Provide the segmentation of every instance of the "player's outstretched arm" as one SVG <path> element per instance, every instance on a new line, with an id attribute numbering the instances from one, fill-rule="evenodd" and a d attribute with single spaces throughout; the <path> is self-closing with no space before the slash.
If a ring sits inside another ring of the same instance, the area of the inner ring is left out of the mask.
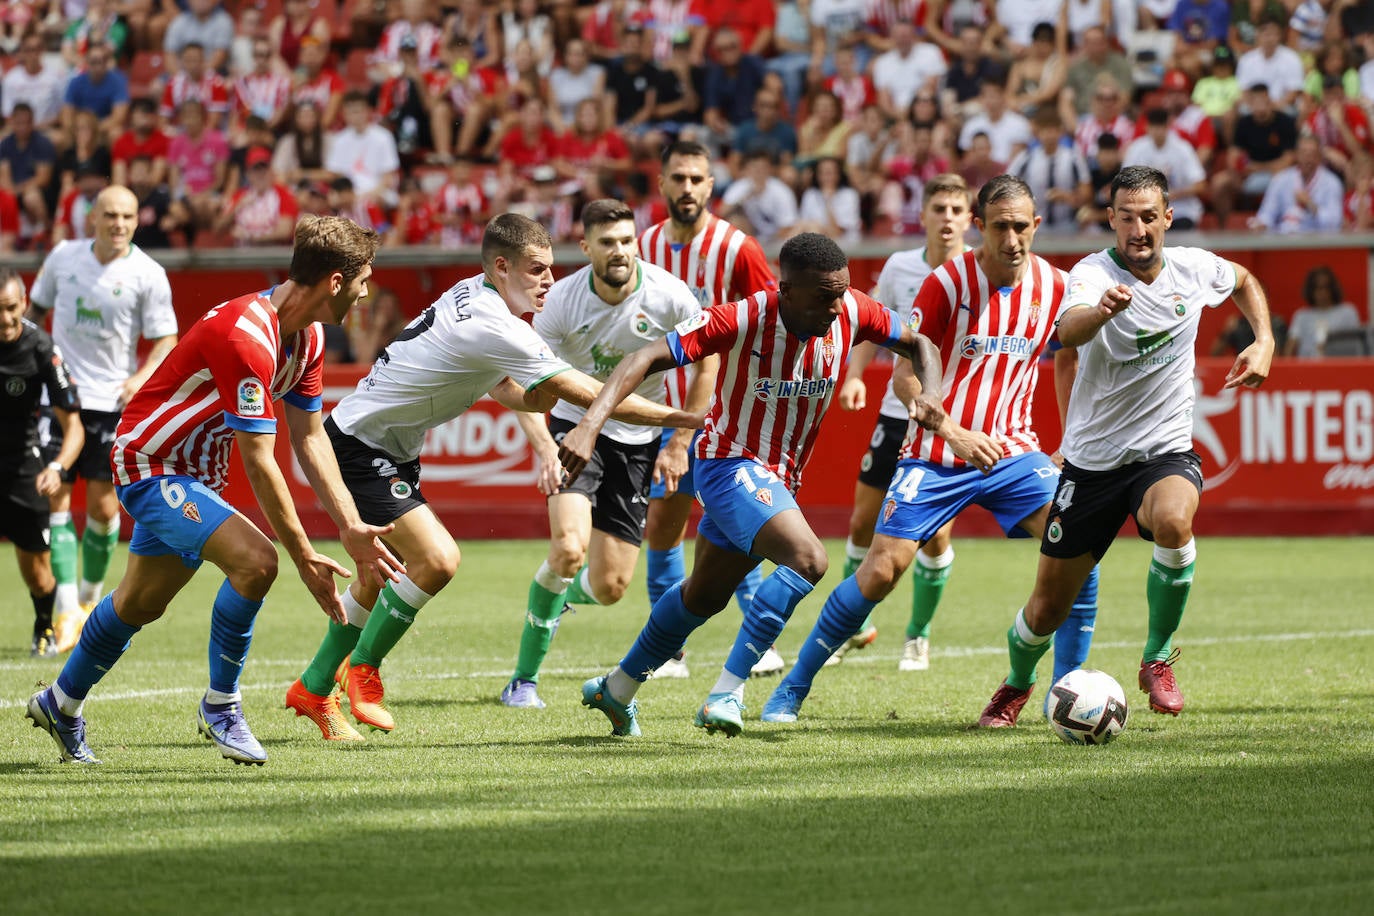
<path id="1" fill-rule="evenodd" d="M 1233 295 L 1238 307 L 1250 325 L 1256 341 L 1239 353 L 1223 387 L 1228 389 L 1243 386 L 1257 388 L 1264 382 L 1269 373 L 1274 352 L 1274 342 L 1267 299 L 1259 280 L 1245 268 L 1232 262 L 1237 278 L 1236 289 Z"/>
<path id="2" fill-rule="evenodd" d="M 59 453 L 50 464 L 39 473 L 35 480 L 35 487 L 40 496 L 49 496 L 59 491 L 62 482 L 60 471 L 52 467 L 53 463 L 69 469 L 78 459 L 84 444 L 84 429 L 79 412 L 75 410 L 64 410 L 54 406 L 53 411 L 62 429 L 63 443 Z"/>
<path id="3" fill-rule="evenodd" d="M 347 579 L 352 575 L 334 560 L 315 551 L 299 520 L 285 480 L 275 461 L 274 450 L 276 436 L 272 433 L 254 433 L 238 430 L 235 435 L 247 476 L 260 506 L 272 529 L 292 560 L 311 595 L 330 618 L 339 623 L 346 623 L 346 616 L 333 580 L 335 574 Z"/>
<path id="4" fill-rule="evenodd" d="M 909 418 L 947 441 L 955 455 L 974 467 L 986 472 L 1002 457 L 1002 447 L 997 440 L 979 431 L 968 430 L 956 422 L 945 412 L 939 395 L 930 396 L 916 377 L 913 365 L 906 360 L 899 360 L 894 366 L 893 392 L 908 406 Z"/>
<path id="5" fill-rule="evenodd" d="M 942 369 L 939 350 L 929 338 L 903 324 L 900 338 L 888 347 L 906 359 L 909 371 L 919 386 L 919 392 L 911 392 L 911 400 L 905 399 L 912 419 L 916 420 L 924 429 L 937 430 L 944 419 L 942 385 Z"/>
<path id="6" fill-rule="evenodd" d="M 326 511 L 338 529 L 343 547 L 356 564 L 360 577 L 370 586 L 379 588 L 388 580 L 398 580 L 405 567 L 379 539 L 394 530 L 394 525 L 378 527 L 365 524 L 360 518 L 351 495 L 343 482 L 332 447 L 324 428 L 319 411 L 308 411 L 286 403 L 285 414 L 293 448 L 304 472 Z"/>
<path id="7" fill-rule="evenodd" d="M 527 390 L 507 377 L 498 382 L 488 393 L 501 405 L 513 411 L 540 413 L 547 413 L 557 402 L 557 398 L 552 396 L 538 388 Z"/>
<path id="8" fill-rule="evenodd" d="M 598 436 L 607 419 L 614 415 L 618 419 L 638 424 L 696 428 L 703 420 L 699 414 L 673 410 L 631 395 L 649 373 L 678 366 L 665 340 L 660 339 L 627 355 L 598 390 L 594 380 L 574 370 L 559 373 L 543 383 L 565 400 L 587 408 L 583 420 L 565 436 L 559 447 L 559 459 L 570 482 L 577 477 L 590 459 Z M 655 419 L 652 413 L 646 413 L 644 418 L 628 416 L 624 412 L 636 401 L 661 413 L 661 418 Z"/>
<path id="9" fill-rule="evenodd" d="M 1119 284 L 1105 290 L 1097 304 L 1092 306 L 1076 304 L 1069 305 L 1059 319 L 1057 334 L 1060 341 L 1065 347 L 1077 347 L 1090 341 L 1109 320 L 1130 306 L 1132 295 L 1130 289 L 1124 285 Z"/>

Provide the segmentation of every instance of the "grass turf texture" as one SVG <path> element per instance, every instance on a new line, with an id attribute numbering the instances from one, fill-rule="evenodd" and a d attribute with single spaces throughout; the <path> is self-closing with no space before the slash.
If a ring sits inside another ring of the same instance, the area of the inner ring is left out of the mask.
<path id="1" fill-rule="evenodd" d="M 932 669 L 908 675 L 896 672 L 911 589 L 906 584 L 878 609 L 879 642 L 822 674 L 797 726 L 762 725 L 756 715 L 776 679 L 749 684 L 746 733 L 735 741 L 691 728 L 691 713 L 715 678 L 739 619 L 733 608 L 702 629 L 689 646 L 690 680 L 650 682 L 641 694 L 643 739 L 611 739 L 605 717 L 578 705 L 580 683 L 617 662 L 646 616 L 642 574 L 619 607 L 581 609 L 562 624 L 540 684 L 547 711 L 506 710 L 495 701 L 514 660 L 528 579 L 546 548 L 537 542 L 466 542 L 458 579 L 427 609 L 383 669 L 398 729 L 358 746 L 326 746 L 313 725 L 282 708 L 283 693 L 315 648 L 325 624 L 287 563 L 262 615 L 243 685 L 249 721 L 271 756 L 266 768 L 234 767 L 195 733 L 195 706 L 204 688 L 208 607 L 220 577 L 204 568 L 162 621 L 147 628 L 88 703 L 89 740 L 105 766 L 57 765 L 55 745 L 21 716 L 35 681 L 55 679 L 59 663 L 27 659 L 30 610 L 7 548 L 0 552 L 0 590 L 10 596 L 0 629 L 0 904 L 5 913 L 313 912 L 876 913 L 882 912 L 1133 913 L 1361 912 L 1374 892 L 1374 741 L 1370 540 L 1204 539 L 1177 670 L 1189 706 L 1177 720 L 1152 714 L 1134 682 L 1144 630 L 1148 546 L 1124 537 L 1104 562 L 1101 615 L 1090 663 L 1118 677 L 1132 704 L 1124 735 L 1103 749 L 1061 745 L 1039 715 L 1050 662 L 1017 730 L 985 734 L 968 728 L 1007 669 L 1003 633 L 1031 584 L 1035 552 L 1028 544 L 965 540 L 933 634 Z M 842 544 L 831 541 L 832 573 L 798 611 L 778 646 L 790 661 L 838 576 Z"/>

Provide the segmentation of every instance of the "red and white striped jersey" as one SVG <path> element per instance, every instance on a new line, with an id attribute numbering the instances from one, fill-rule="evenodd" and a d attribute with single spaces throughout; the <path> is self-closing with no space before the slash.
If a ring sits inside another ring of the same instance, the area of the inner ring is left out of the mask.
<path id="1" fill-rule="evenodd" d="M 669 219 L 647 228 L 639 237 L 641 259 L 664 269 L 688 284 L 703 308 L 742 299 L 756 292 L 776 290 L 777 285 L 763 250 L 756 240 L 728 222 L 708 213 L 704 226 L 688 245 L 671 242 Z M 685 369 L 664 373 L 669 405 L 681 408 L 685 402 L 687 375 Z"/>
<path id="2" fill-rule="evenodd" d="M 299 105 L 307 102 L 312 104 L 324 115 L 332 98 L 337 95 L 341 95 L 345 90 L 345 83 L 336 71 L 327 68 L 322 70 L 312 79 L 302 78 L 293 88 L 291 98 L 293 104 Z M 323 124 L 325 130 L 332 129 L 335 125 Z"/>
<path id="3" fill-rule="evenodd" d="M 913 323 L 940 348 L 945 410 L 957 424 L 1002 440 L 1004 458 L 1038 450 L 1039 440 L 1031 426 L 1031 409 L 1040 358 L 1051 339 L 1065 298 L 1067 275 L 1038 256 L 1031 255 L 1031 263 L 1019 287 L 992 289 L 972 250 L 936 268 L 924 282 L 913 306 Z M 912 422 L 900 458 L 918 458 L 948 467 L 965 467 L 943 439 Z"/>
<path id="4" fill-rule="evenodd" d="M 910 22 L 920 30 L 924 29 L 928 11 L 926 0 L 868 0 L 865 11 L 865 23 L 869 30 L 883 36 L 888 36 L 894 23 L 901 21 Z"/>
<path id="5" fill-rule="evenodd" d="M 234 84 L 235 106 L 239 116 L 257 115 L 270 122 L 279 112 L 289 107 L 291 100 L 291 78 L 280 72 L 256 73 L 250 72 L 238 78 Z"/>
<path id="6" fill-rule="evenodd" d="M 852 287 L 845 295 L 845 306 L 823 337 L 802 338 L 788 332 L 778 312 L 778 291 L 760 291 L 738 302 L 714 306 L 682 324 L 665 338 L 679 365 L 692 363 L 713 352 L 722 355 L 714 396 L 694 452 L 696 459 L 743 457 L 754 459 L 779 475 L 791 491 L 796 491 L 836 385 L 842 376 L 850 349 L 857 343 L 870 340 L 884 345 L 900 338 L 902 325 L 894 312 Z"/>
<path id="7" fill-rule="evenodd" d="M 227 113 L 230 106 L 231 87 L 217 72 L 207 70 L 199 80 L 192 79 L 182 70 L 172 76 L 164 86 L 160 107 L 160 115 L 170 121 L 184 102 L 194 100 L 201 102 L 211 119 L 211 123 L 216 123 L 216 117 Z"/>
<path id="8" fill-rule="evenodd" d="M 237 297 L 210 310 L 188 331 L 123 411 L 110 459 L 118 486 L 161 475 L 190 475 L 218 492 L 225 488 L 235 430 L 274 434 L 276 427 L 275 401 L 284 397 L 297 408 L 319 411 L 322 397 L 323 331 L 318 323 L 311 324 L 283 342 L 280 338 L 278 316 L 269 299 L 270 290 Z"/>

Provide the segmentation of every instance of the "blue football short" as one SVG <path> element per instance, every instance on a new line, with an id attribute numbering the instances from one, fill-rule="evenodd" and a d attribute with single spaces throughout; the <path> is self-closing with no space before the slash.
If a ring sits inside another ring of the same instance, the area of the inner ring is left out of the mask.
<path id="1" fill-rule="evenodd" d="M 888 536 L 924 543 L 972 503 L 989 510 L 1008 537 L 1027 537 L 1031 534 L 1017 527 L 1020 522 L 1050 502 L 1059 479 L 1059 472 L 1047 455 L 1039 451 L 999 460 L 987 475 L 971 467 L 951 468 L 925 461 L 908 459 L 899 462 L 883 501 L 875 531 Z"/>
<path id="2" fill-rule="evenodd" d="M 751 458 L 718 458 L 698 460 L 695 465 L 696 497 L 706 511 L 698 526 L 698 533 L 716 546 L 749 555 L 757 533 L 771 518 L 784 511 L 798 508 L 793 495 L 777 475 Z"/>
<path id="3" fill-rule="evenodd" d="M 688 448 L 688 469 L 678 483 L 677 492 L 691 495 L 694 491 L 694 469 L 696 462 L 694 455 L 694 448 L 697 440 L 702 433 L 698 430 Z M 650 499 L 662 499 L 667 497 L 666 484 L 661 480 L 654 483 L 651 478 Z M 677 430 L 673 428 L 663 428 L 660 442 L 660 451 L 667 446 L 669 440 Z"/>
<path id="4" fill-rule="evenodd" d="M 116 488 L 118 498 L 135 522 L 129 548 L 131 555 L 150 556 L 178 555 L 189 569 L 198 569 L 202 562 L 201 553 L 207 540 L 236 511 L 216 493 L 199 480 L 186 475 L 165 475 L 142 480 Z"/>

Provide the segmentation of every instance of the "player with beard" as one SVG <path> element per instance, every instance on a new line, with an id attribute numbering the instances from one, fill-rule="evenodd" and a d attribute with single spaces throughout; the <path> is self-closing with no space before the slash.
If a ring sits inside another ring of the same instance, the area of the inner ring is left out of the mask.
<path id="1" fill-rule="evenodd" d="M 710 213 L 708 206 L 714 187 L 709 149 L 694 141 L 680 140 L 664 148 L 659 186 L 670 216 L 640 235 L 640 257 L 685 281 L 703 307 L 736 301 L 758 291 L 776 289 L 776 282 L 759 242 L 740 229 Z M 696 431 L 665 430 L 654 473 L 645 537 L 647 544 L 647 581 L 650 606 L 686 575 L 682 546 L 693 502 L 692 446 Z M 669 403 L 690 410 L 704 409 L 710 401 L 718 359 L 711 357 L 695 365 L 665 372 Z M 741 610 L 746 615 L 763 576 L 756 568 L 744 577 L 734 595 Z M 751 671 L 756 677 L 781 673 L 785 663 L 771 646 Z M 657 669 L 656 677 L 687 678 L 689 670 L 683 658 L 674 658 Z"/>
<path id="2" fill-rule="evenodd" d="M 566 603 L 602 605 L 618 602 L 632 578 L 644 534 L 651 478 L 660 447 L 659 429 L 611 420 L 597 440 L 592 466 L 574 482 L 564 482 L 556 443 L 584 417 L 583 408 L 562 402 L 553 408 L 547 428 L 534 418 L 522 416 L 522 424 L 540 461 L 540 488 L 548 497 L 551 548 L 530 584 L 528 607 L 515 672 L 501 694 L 501 702 L 510 707 L 543 708 L 536 686 L 539 672 Z M 673 327 L 698 315 L 702 308 L 690 289 L 672 274 L 639 258 L 632 209 L 616 200 L 597 200 L 583 208 L 584 250 L 591 264 L 552 285 L 543 311 L 534 318 L 534 328 L 560 358 L 596 379 L 606 379 L 625 356 L 663 338 Z M 638 395 L 662 405 L 667 400 L 662 373 L 653 373 L 635 387 Z M 689 400 L 689 412 L 701 413 L 709 397 L 698 393 Z M 709 383 L 714 381 L 714 366 L 703 373 Z"/>

